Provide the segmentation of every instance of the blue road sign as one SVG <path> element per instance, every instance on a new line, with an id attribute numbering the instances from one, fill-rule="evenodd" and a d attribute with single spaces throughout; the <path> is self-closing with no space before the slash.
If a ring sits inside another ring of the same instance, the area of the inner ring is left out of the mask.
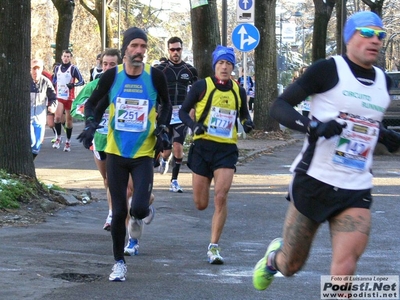
<path id="1" fill-rule="evenodd" d="M 239 50 L 243 52 L 247 52 L 252 50 L 256 48 L 260 40 L 260 35 L 258 30 L 254 25 L 246 23 L 242 24 L 240 24 L 236 27 L 235 28 L 232 33 L 232 41 L 235 47 Z"/>
<path id="2" fill-rule="evenodd" d="M 252 8 L 253 4 L 253 0 L 239 0 L 238 4 L 239 4 L 240 9 L 244 10 L 248 10 Z"/>

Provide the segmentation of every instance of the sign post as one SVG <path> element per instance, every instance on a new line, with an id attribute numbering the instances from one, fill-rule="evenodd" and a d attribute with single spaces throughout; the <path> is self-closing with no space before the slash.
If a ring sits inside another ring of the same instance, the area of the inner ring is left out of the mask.
<path id="1" fill-rule="evenodd" d="M 254 0 L 236 0 L 237 2 L 237 22 L 240 23 L 254 23 Z"/>

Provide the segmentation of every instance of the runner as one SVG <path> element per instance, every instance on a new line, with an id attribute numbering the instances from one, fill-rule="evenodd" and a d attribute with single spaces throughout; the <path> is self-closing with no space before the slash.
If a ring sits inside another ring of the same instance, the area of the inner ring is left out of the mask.
<path id="1" fill-rule="evenodd" d="M 62 61 L 61 65 L 56 66 L 53 77 L 53 84 L 55 85 L 56 89 L 58 104 L 55 114 L 55 126 L 57 138 L 52 147 L 55 149 L 59 149 L 61 145 L 62 116 L 65 112 L 65 129 L 67 138 L 65 142 L 64 151 L 69 153 L 71 150 L 71 140 L 73 125 L 72 117 L 70 112 L 75 95 L 75 87 L 84 85 L 84 81 L 78 68 L 71 63 L 72 53 L 70 50 L 64 50 L 61 57 Z"/>
<path id="2" fill-rule="evenodd" d="M 162 153 L 160 161 L 159 172 L 165 175 L 168 171 L 171 154 L 171 150 L 173 153 L 173 166 L 170 187 L 170 191 L 173 192 L 182 193 L 183 191 L 178 182 L 178 177 L 183 158 L 183 145 L 189 128 L 179 119 L 178 113 L 188 91 L 193 83 L 197 80 L 198 76 L 197 70 L 192 66 L 182 60 L 183 42 L 179 37 L 171 37 L 168 41 L 169 58 L 167 62 L 160 64 L 157 68 L 163 71 L 167 79 L 170 99 L 173 106 L 172 118 L 168 129 L 169 133 L 169 137 L 172 142 L 172 149 L 165 149 Z"/>

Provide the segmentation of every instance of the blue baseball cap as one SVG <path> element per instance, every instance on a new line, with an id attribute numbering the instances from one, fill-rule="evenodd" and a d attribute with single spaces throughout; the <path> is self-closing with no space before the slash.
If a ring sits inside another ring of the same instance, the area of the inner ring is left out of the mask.
<path id="1" fill-rule="evenodd" d="M 348 44 L 349 41 L 355 32 L 357 27 L 374 26 L 379 27 L 383 29 L 384 28 L 383 23 L 381 19 L 376 13 L 369 11 L 362 11 L 356 13 L 349 17 L 345 24 L 344 31 L 343 35 L 345 44 Z"/>

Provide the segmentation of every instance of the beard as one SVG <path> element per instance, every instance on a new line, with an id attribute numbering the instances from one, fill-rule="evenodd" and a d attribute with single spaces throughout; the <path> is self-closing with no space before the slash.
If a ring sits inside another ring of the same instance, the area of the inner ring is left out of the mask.
<path id="1" fill-rule="evenodd" d="M 129 62 L 131 66 L 136 67 L 138 67 L 142 65 L 143 57 L 141 54 L 136 54 L 138 55 L 128 56 L 128 62 Z M 141 60 L 139 61 L 134 59 L 136 59 L 137 58 L 141 58 Z"/>
<path id="2" fill-rule="evenodd" d="M 179 56 L 172 56 L 170 60 L 175 63 L 178 63 L 181 59 L 181 57 Z"/>

